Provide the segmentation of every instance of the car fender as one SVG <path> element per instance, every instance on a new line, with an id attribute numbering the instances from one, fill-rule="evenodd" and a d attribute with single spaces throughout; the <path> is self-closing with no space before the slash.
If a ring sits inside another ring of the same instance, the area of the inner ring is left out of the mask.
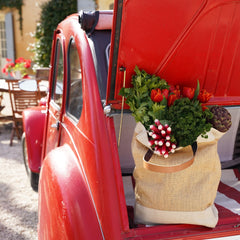
<path id="1" fill-rule="evenodd" d="M 38 173 L 40 172 L 41 160 L 42 151 L 43 137 L 44 129 L 46 118 L 46 107 L 40 106 L 42 107 L 39 106 L 35 107 L 24 110 L 22 114 L 23 118 L 23 130 L 25 133 L 25 139 L 27 148 L 28 162 L 29 167 L 32 172 Z"/>
<path id="2" fill-rule="evenodd" d="M 80 240 L 104 239 L 102 231 L 91 192 L 84 171 L 80 165 L 78 160 L 68 144 L 66 144 L 51 151 L 44 160 L 40 175 L 39 190 L 39 239 L 82 239 Z"/>

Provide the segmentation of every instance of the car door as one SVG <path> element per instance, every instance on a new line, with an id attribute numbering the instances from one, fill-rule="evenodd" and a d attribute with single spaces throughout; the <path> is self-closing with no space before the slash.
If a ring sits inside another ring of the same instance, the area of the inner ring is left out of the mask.
<path id="1" fill-rule="evenodd" d="M 64 39 L 61 33 L 56 33 L 55 42 L 54 53 L 51 55 L 53 56 L 52 63 L 52 72 L 50 82 L 50 89 L 48 105 L 48 112 L 46 133 L 45 142 L 45 155 L 53 149 L 57 147 L 59 143 L 60 138 L 61 124 L 63 104 L 63 90 L 65 73 L 64 72 Z"/>

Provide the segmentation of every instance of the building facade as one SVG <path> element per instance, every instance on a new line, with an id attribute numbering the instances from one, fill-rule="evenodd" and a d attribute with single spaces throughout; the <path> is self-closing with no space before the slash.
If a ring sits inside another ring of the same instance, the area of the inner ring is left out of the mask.
<path id="1" fill-rule="evenodd" d="M 22 28 L 21 30 L 20 16 L 18 10 L 14 8 L 4 8 L 0 10 L 0 70 L 5 65 L 7 57 L 14 60 L 19 57 L 23 57 L 27 59 L 31 59 L 33 57 L 33 53 L 27 50 L 29 48 L 30 44 L 34 42 L 34 38 L 32 36 L 36 28 L 40 15 L 41 10 L 40 5 L 48 0 L 24 0 L 22 8 Z"/>
<path id="2" fill-rule="evenodd" d="M 97 0 L 97 4 L 99 9 L 104 10 L 105 10 L 113 9 L 114 0 Z"/>
<path id="3" fill-rule="evenodd" d="M 93 10 L 97 9 L 102 10 L 106 10 L 113 9 L 113 6 L 114 0 L 78 0 L 78 9 L 81 10 Z"/>
<path id="4" fill-rule="evenodd" d="M 49 0 L 23 0 L 22 13 L 22 30 L 20 27 L 20 16 L 18 10 L 14 8 L 2 8 L 0 11 L 0 69 L 2 69 L 7 62 L 6 58 L 15 59 L 21 57 L 28 59 L 32 59 L 34 53 L 28 50 L 29 46 L 35 41 L 34 37 L 32 36 L 36 29 L 37 24 L 40 18 L 41 9 L 41 5 Z M 97 9 L 104 10 L 113 9 L 113 4 L 114 0 L 78 0 L 78 10 L 93 10 Z M 0 72 L 0 77 L 3 77 L 1 70 Z"/>

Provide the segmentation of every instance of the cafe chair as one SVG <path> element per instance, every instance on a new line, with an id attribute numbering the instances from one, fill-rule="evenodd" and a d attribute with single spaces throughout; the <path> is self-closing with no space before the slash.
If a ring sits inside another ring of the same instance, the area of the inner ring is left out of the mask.
<path id="1" fill-rule="evenodd" d="M 43 68 L 37 68 L 36 70 L 36 74 L 35 76 L 37 84 L 38 90 L 40 93 L 41 97 L 46 97 L 48 88 L 48 84 L 49 74 L 50 68 L 46 67 L 41 67 Z"/>
<path id="2" fill-rule="evenodd" d="M 10 146 L 12 146 L 13 140 L 15 134 L 15 132 L 19 140 L 20 138 L 21 140 L 22 130 L 22 111 L 27 108 L 33 107 L 38 105 L 38 101 L 40 97 L 39 95 L 39 91 L 25 91 L 20 89 L 19 86 L 19 82 L 22 80 L 10 79 L 7 80 L 10 100 L 12 111 L 12 115 L 13 123 L 10 141 Z"/>

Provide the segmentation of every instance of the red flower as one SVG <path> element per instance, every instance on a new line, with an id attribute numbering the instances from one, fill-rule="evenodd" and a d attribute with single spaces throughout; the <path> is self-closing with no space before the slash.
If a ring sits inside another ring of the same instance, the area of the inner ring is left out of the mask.
<path id="1" fill-rule="evenodd" d="M 26 75 L 22 75 L 23 80 L 24 79 L 28 79 L 29 78 L 28 74 L 24 74 Z"/>
<path id="2" fill-rule="evenodd" d="M 168 101 L 168 106 L 174 105 L 173 104 L 176 99 L 177 99 L 177 95 L 175 94 L 171 94 L 170 96 L 169 94 Z"/>
<path id="3" fill-rule="evenodd" d="M 15 66 L 15 64 L 13 63 L 8 63 L 7 66 L 7 68 L 11 67 L 11 68 Z"/>
<path id="4" fill-rule="evenodd" d="M 24 66 L 26 68 L 30 68 L 31 66 L 31 60 L 26 60 Z"/>
<path id="5" fill-rule="evenodd" d="M 157 89 L 153 89 L 151 92 L 151 97 L 152 101 L 157 102 L 161 102 L 165 96 L 166 100 L 168 97 L 169 90 L 167 89 L 162 89 L 162 90 L 158 88 Z"/>
<path id="6" fill-rule="evenodd" d="M 209 101 L 212 96 L 212 94 L 207 92 L 205 89 L 202 89 L 199 93 L 198 98 L 197 99 L 202 103 L 207 103 Z"/>
<path id="7" fill-rule="evenodd" d="M 180 90 L 174 90 L 168 97 L 168 106 L 174 105 L 173 104 L 175 101 L 176 100 L 180 98 Z"/>
<path id="8" fill-rule="evenodd" d="M 202 104 L 201 105 L 203 113 L 206 109 L 208 109 L 208 107 Z"/>
<path id="9" fill-rule="evenodd" d="M 174 101 L 180 98 L 181 94 L 180 92 L 180 88 L 179 85 L 173 86 L 174 85 L 170 86 L 170 93 L 168 97 L 168 106 L 169 106 L 173 105 Z"/>
<path id="10" fill-rule="evenodd" d="M 11 62 L 13 60 L 6 58 L 7 62 L 4 68 L 2 68 L 2 72 L 7 75 L 10 73 L 11 77 L 12 76 L 14 71 L 20 71 L 23 78 L 26 74 L 26 69 L 31 67 L 31 60 L 25 59 L 23 57 L 19 57 L 19 58 L 15 60 L 15 63 Z"/>
<path id="11" fill-rule="evenodd" d="M 183 97 L 186 97 L 190 99 L 191 101 L 193 98 L 195 93 L 195 89 L 193 88 L 187 87 L 183 87 L 183 92 L 182 90 Z"/>
<path id="12" fill-rule="evenodd" d="M 20 63 L 25 62 L 25 59 L 22 57 L 20 57 L 14 61 L 17 63 Z"/>
<path id="13" fill-rule="evenodd" d="M 2 68 L 2 73 L 5 73 L 3 74 L 8 75 L 8 72 L 12 71 L 10 70 L 16 65 L 13 63 L 11 63 L 8 61 L 5 66 L 6 67 Z"/>

